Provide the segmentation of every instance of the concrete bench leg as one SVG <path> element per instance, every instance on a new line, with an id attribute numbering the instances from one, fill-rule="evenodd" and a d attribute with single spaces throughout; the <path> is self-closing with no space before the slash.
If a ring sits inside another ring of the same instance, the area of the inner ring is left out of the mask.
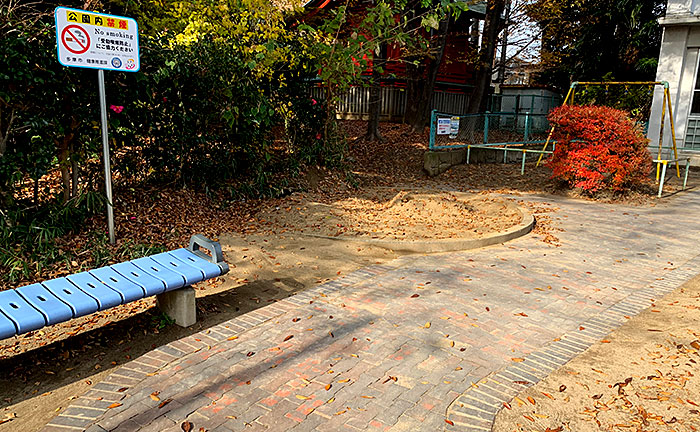
<path id="1" fill-rule="evenodd" d="M 157 295 L 156 298 L 158 308 L 175 321 L 180 327 L 188 327 L 196 323 L 196 311 L 195 292 L 192 287 L 186 287 Z"/>

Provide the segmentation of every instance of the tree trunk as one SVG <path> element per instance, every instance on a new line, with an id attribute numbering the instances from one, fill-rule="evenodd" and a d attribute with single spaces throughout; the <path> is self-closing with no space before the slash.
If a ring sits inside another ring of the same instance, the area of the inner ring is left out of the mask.
<path id="1" fill-rule="evenodd" d="M 442 22 L 431 39 L 431 50 L 433 55 L 420 59 L 418 66 L 410 63 L 406 67 L 407 77 L 407 84 L 406 107 L 404 119 L 404 123 L 411 125 L 413 130 L 422 130 L 427 124 L 430 118 L 431 104 L 434 89 L 438 73 L 444 53 L 445 45 L 450 24 L 451 18 L 448 18 Z"/>
<path id="2" fill-rule="evenodd" d="M 74 145 L 72 143 L 71 148 L 71 153 L 70 157 L 71 167 L 71 197 L 76 197 L 78 194 L 79 167 L 78 163 L 77 154 L 74 149 Z"/>
<path id="3" fill-rule="evenodd" d="M 498 72 L 496 82 L 500 84 L 504 84 L 505 80 L 507 55 L 508 39 L 509 35 L 508 32 L 508 28 L 510 17 L 510 13 L 511 5 L 510 0 L 506 0 L 505 9 L 505 20 L 503 24 L 503 32 L 501 40 L 501 48 L 500 57 L 498 65 Z"/>
<path id="4" fill-rule="evenodd" d="M 386 55 L 387 47 L 386 43 L 382 43 L 379 50 L 379 54 L 375 54 L 373 58 L 372 71 L 372 79 L 369 98 L 369 118 L 366 135 L 366 139 L 370 141 L 384 141 L 379 131 L 379 120 L 381 112 L 381 74 L 378 68 L 383 68 L 386 62 Z"/>
<path id="5" fill-rule="evenodd" d="M 488 98 L 487 98 L 490 88 L 493 62 L 495 54 L 496 45 L 502 22 L 501 15 L 505 6 L 506 0 L 488 0 L 481 46 L 475 68 L 475 87 L 469 102 L 468 113 L 474 113 L 485 112 L 487 108 Z"/>
<path id="6" fill-rule="evenodd" d="M 70 135 L 67 135 L 58 142 L 59 149 L 58 150 L 58 159 L 61 176 L 63 193 L 63 203 L 67 202 L 70 198 L 70 183 L 69 160 L 69 145 Z"/>
<path id="7" fill-rule="evenodd" d="M 63 201 L 66 202 L 71 198 L 71 176 L 70 169 L 72 156 L 73 142 L 76 136 L 76 131 L 79 124 L 77 119 L 74 115 L 70 121 L 70 126 L 67 132 L 62 139 L 57 142 L 59 167 L 61 174 L 63 193 Z"/>

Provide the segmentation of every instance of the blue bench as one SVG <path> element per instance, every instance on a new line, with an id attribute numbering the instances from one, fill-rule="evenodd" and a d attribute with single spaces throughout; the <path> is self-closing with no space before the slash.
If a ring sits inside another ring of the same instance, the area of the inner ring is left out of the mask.
<path id="1" fill-rule="evenodd" d="M 196 322 L 196 310 L 194 302 L 194 292 L 190 285 L 225 274 L 230 269 L 224 261 L 220 245 L 199 234 L 192 237 L 188 248 L 183 248 L 42 282 L 0 292 L 0 339 L 6 338 L 39 329 L 45 326 L 58 323 L 147 297 L 156 295 L 160 307 L 180 325 L 189 326 Z M 186 317 L 182 317 L 183 307 L 186 311 Z M 201 248 L 208 250 L 210 255 L 203 252 Z"/>

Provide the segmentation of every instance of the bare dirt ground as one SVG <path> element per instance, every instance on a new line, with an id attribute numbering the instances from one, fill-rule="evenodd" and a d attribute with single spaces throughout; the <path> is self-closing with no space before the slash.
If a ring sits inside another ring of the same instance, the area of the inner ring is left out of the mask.
<path id="1" fill-rule="evenodd" d="M 409 240 L 476 238 L 492 233 L 502 231 L 521 222 L 521 213 L 501 198 L 486 196 L 474 196 L 462 193 L 421 190 L 403 190 L 391 188 L 360 190 L 356 195 L 327 204 L 308 200 L 303 194 L 296 194 L 286 201 L 287 206 L 263 210 L 258 215 L 258 223 L 269 223 L 285 231 L 337 238 Z"/>
<path id="2" fill-rule="evenodd" d="M 384 143 L 371 143 L 358 138 L 363 132 L 365 122 L 347 122 L 350 150 L 351 175 L 311 166 L 299 181 L 299 191 L 287 197 L 264 200 L 242 200 L 226 207 L 203 194 L 187 190 L 117 189 L 115 207 L 119 240 L 162 245 L 166 250 L 184 246 L 191 234 L 202 233 L 221 242 L 231 271 L 228 275 L 196 286 L 198 301 L 198 323 L 187 330 L 170 324 L 154 307 L 153 298 L 136 302 L 0 342 L 0 431 L 37 431 L 72 400 L 109 374 L 115 367 L 145 353 L 151 349 L 370 264 L 389 262 L 398 255 L 392 251 L 369 246 L 358 240 L 379 236 L 405 238 L 447 235 L 478 236 L 513 225 L 513 216 L 497 194 L 560 194 L 547 169 L 528 164 L 525 177 L 520 175 L 519 165 L 460 165 L 435 178 L 427 178 L 421 169 L 428 133 L 411 133 L 404 125 L 382 124 Z M 31 279 L 3 284 L 0 288 L 12 288 L 94 267 L 90 259 L 56 265 L 35 274 Z M 537 232 L 544 235 L 545 242 L 557 246 L 556 225 L 550 216 L 557 209 L 524 201 L 520 203 L 537 216 Z M 93 240 L 86 233 L 104 228 L 104 220 L 98 217 L 86 223 L 85 231 L 60 240 L 60 248 L 80 251 L 89 249 Z M 641 193 L 623 199 L 645 205 L 657 205 L 653 195 Z M 312 234 L 346 238 L 343 242 L 307 235 Z M 700 176 L 692 175 L 691 184 L 699 184 Z M 442 233 L 454 224 L 460 224 L 452 232 Z M 457 199 L 462 192 L 469 194 L 469 199 Z"/>
<path id="3" fill-rule="evenodd" d="M 636 431 L 700 431 L 700 375 L 697 368 L 700 362 L 700 276 L 696 278 L 674 292 L 656 302 L 654 306 L 633 318 L 609 336 L 542 381 L 519 394 L 497 416 L 493 430 L 497 432 L 541 432 Z"/>

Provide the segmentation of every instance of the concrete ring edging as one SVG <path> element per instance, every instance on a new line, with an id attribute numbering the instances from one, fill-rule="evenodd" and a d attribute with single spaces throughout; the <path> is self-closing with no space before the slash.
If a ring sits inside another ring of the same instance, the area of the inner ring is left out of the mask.
<path id="1" fill-rule="evenodd" d="M 472 239 L 450 239 L 407 241 L 353 238 L 333 237 L 314 234 L 301 233 L 301 235 L 317 238 L 340 241 L 353 241 L 391 250 L 396 252 L 413 253 L 433 253 L 448 252 L 474 249 L 506 242 L 523 236 L 529 233 L 534 228 L 535 222 L 534 216 L 528 212 L 523 210 L 521 206 L 516 206 L 521 215 L 521 219 L 520 223 L 503 231 L 480 238 Z"/>

